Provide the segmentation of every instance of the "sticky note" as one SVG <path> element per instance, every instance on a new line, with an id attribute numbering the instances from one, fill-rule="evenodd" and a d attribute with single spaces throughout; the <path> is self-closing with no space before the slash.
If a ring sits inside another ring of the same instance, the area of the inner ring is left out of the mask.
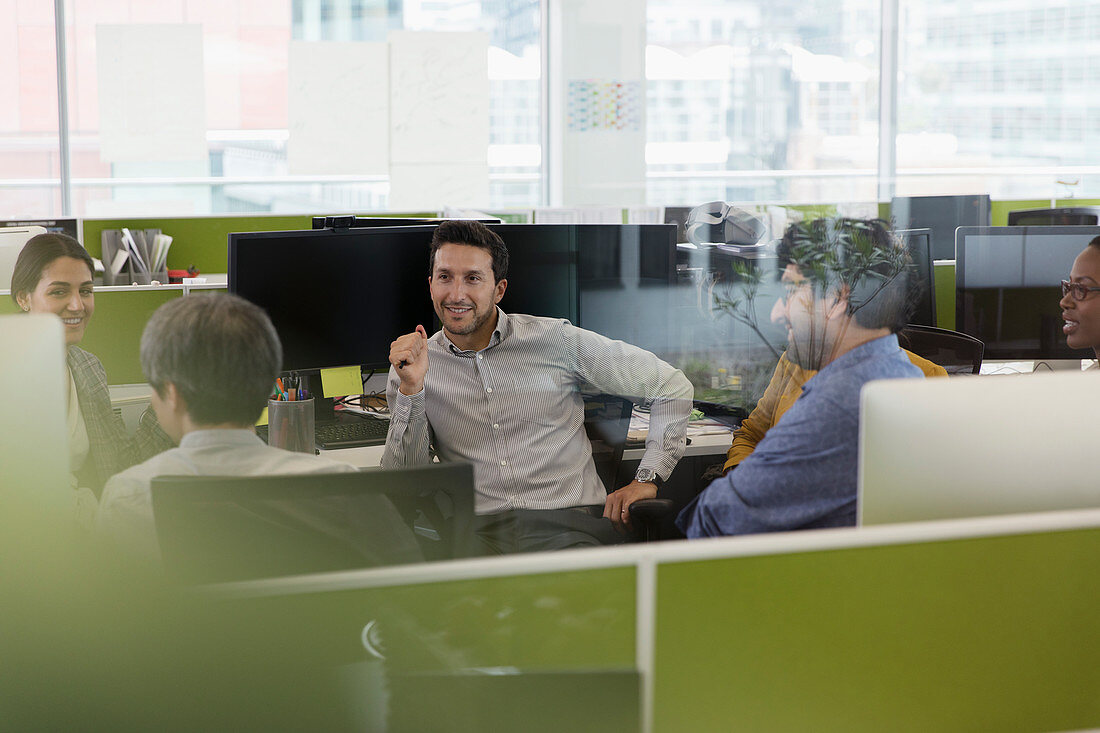
<path id="1" fill-rule="evenodd" d="M 363 392 L 361 372 L 359 366 L 351 366 L 337 368 L 321 369 L 320 374 L 322 385 L 322 393 L 324 397 L 329 398 L 350 395 L 359 395 Z"/>
<path id="2" fill-rule="evenodd" d="M 258 426 L 268 425 L 268 408 L 265 406 L 260 416 L 254 425 Z"/>

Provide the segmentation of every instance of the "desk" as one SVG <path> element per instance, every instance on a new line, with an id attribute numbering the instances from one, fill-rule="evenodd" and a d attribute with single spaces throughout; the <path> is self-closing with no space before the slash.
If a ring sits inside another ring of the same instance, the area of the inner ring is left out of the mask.
<path id="1" fill-rule="evenodd" d="M 701 477 L 712 464 L 725 462 L 726 453 L 732 442 L 731 433 L 695 436 L 691 440 L 691 444 L 686 447 L 684 455 L 660 490 L 659 497 L 671 499 L 677 509 L 684 506 L 707 486 Z M 360 467 L 375 467 L 379 465 L 385 446 L 371 446 L 367 447 L 320 451 L 323 456 Z M 626 485 L 632 478 L 644 451 L 640 448 L 624 450 L 623 460 L 619 470 L 617 482 L 619 486 Z M 661 524 L 661 537 L 671 539 L 683 536 L 674 525 L 675 512 Z"/>
<path id="2" fill-rule="evenodd" d="M 385 447 L 383 445 L 331 450 L 323 450 L 319 453 L 327 458 L 360 467 L 378 467 Z M 724 457 L 731 444 L 732 436 L 727 434 L 697 436 L 691 439 L 691 444 L 686 447 L 684 457 L 699 456 L 714 456 L 716 460 Z M 643 448 L 632 448 L 624 451 L 623 462 L 640 460 L 644 452 Z"/>

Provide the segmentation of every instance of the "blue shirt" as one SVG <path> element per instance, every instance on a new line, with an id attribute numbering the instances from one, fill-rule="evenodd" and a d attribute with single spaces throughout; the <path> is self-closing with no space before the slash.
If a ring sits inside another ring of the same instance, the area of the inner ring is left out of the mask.
<path id="1" fill-rule="evenodd" d="M 890 334 L 864 344 L 840 356 L 803 385 L 800 398 L 765 435 L 753 453 L 744 460 L 737 469 L 711 483 L 677 518 L 677 524 L 689 538 L 854 525 L 856 517 L 859 401 L 861 387 L 871 380 L 924 376 L 899 347 L 896 335 Z"/>

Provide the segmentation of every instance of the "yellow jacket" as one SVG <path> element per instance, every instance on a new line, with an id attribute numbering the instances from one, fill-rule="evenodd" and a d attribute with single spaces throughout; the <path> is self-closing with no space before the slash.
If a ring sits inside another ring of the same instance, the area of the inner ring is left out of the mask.
<path id="1" fill-rule="evenodd" d="M 816 374 L 817 370 L 806 370 L 788 360 L 786 352 L 784 352 L 763 395 L 752 412 L 733 434 L 733 442 L 727 453 L 727 461 L 724 466 L 724 472 L 728 472 L 754 451 L 756 445 L 766 433 L 794 403 L 801 394 L 801 386 Z M 907 350 L 906 354 L 912 363 L 923 371 L 926 377 L 947 376 L 946 369 Z"/>

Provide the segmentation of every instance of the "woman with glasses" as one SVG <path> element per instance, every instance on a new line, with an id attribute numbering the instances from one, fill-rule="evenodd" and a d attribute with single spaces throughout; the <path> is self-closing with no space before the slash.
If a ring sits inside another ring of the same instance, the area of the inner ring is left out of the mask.
<path id="1" fill-rule="evenodd" d="M 1068 346 L 1075 349 L 1092 349 L 1100 359 L 1100 236 L 1098 236 L 1076 257 L 1071 270 L 1070 279 L 1061 281 L 1063 297 L 1060 302 L 1064 322 L 1063 331 L 1066 336 Z"/>
<path id="2" fill-rule="evenodd" d="M 107 478 L 128 467 L 173 446 L 173 442 L 159 427 L 151 410 L 147 410 L 135 435 L 128 436 L 121 418 L 112 411 L 106 375 L 99 358 L 79 347 L 94 309 L 93 278 L 93 261 L 81 244 L 65 234 L 45 233 L 29 239 L 18 256 L 11 280 L 11 297 L 24 312 L 55 314 L 62 322 L 67 349 L 68 379 L 67 389 L 68 401 L 67 427 L 69 432 L 71 481 L 74 489 L 81 487 L 77 497 L 78 517 L 94 509 L 94 498 L 85 500 L 89 488 L 97 496 Z"/>

